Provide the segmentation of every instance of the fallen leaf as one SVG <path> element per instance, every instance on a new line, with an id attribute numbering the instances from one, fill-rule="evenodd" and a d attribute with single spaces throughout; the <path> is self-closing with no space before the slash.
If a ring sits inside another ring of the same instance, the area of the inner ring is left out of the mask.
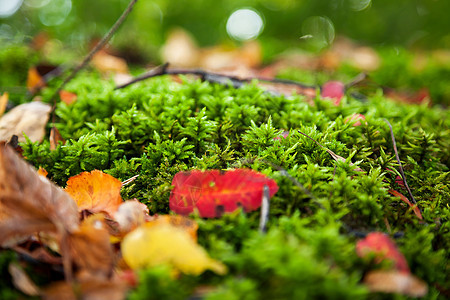
<path id="1" fill-rule="evenodd" d="M 169 224 L 160 224 L 155 226 L 142 226 L 138 228 L 126 235 L 121 244 L 121 248 L 124 260 L 132 269 L 147 268 L 163 264 L 169 265 L 186 274 L 198 275 L 208 269 L 212 270 L 218 274 L 226 274 L 226 268 L 223 264 L 210 258 L 205 250 L 197 244 L 187 232 L 182 229 Z"/>
<path id="2" fill-rule="evenodd" d="M 32 67 L 28 70 L 27 85 L 28 90 L 33 94 L 35 93 L 42 88 L 46 86 L 46 80 L 44 76 L 51 72 L 55 71 L 56 68 L 57 70 L 57 66 L 52 65 L 40 64 L 40 65 L 33 67 Z"/>
<path id="3" fill-rule="evenodd" d="M 41 141 L 45 135 L 45 127 L 48 121 L 51 109 L 51 105 L 36 101 L 22 104 L 12 109 L 0 118 L 0 141 L 9 141 L 13 135 L 17 135 L 20 143 L 27 141 L 23 135 L 25 133 L 32 142 Z"/>
<path id="4" fill-rule="evenodd" d="M 29 296 L 37 296 L 41 293 L 39 289 L 36 285 L 28 276 L 24 270 L 15 263 L 10 263 L 8 267 L 8 270 L 12 278 L 12 281 L 15 287 L 19 290 L 25 294 Z"/>
<path id="5" fill-rule="evenodd" d="M 188 32 L 181 28 L 177 28 L 170 32 L 165 44 L 161 50 L 161 56 L 163 61 L 169 62 L 172 66 L 179 67 L 194 67 L 198 66 L 198 61 L 200 56 L 199 49 L 194 39 Z"/>
<path id="6" fill-rule="evenodd" d="M 334 100 L 333 104 L 337 106 L 339 105 L 345 93 L 345 84 L 339 81 L 329 81 L 324 84 L 321 89 L 321 96 L 324 98 L 329 98 Z"/>
<path id="7" fill-rule="evenodd" d="M 18 156 L 12 148 L 3 142 L 0 142 L 0 233 L 0 245 L 4 247 L 12 246 L 21 238 L 30 236 L 41 231 L 58 233 L 61 237 L 77 230 L 79 222 L 79 217 L 76 204 L 70 196 L 46 178 L 39 175 L 35 169 Z"/>
<path id="8" fill-rule="evenodd" d="M 120 181 L 110 175 L 98 170 L 95 170 L 91 172 L 85 172 L 69 178 L 65 190 L 75 201 L 78 206 L 79 211 L 88 210 L 92 213 L 103 212 L 113 216 L 123 201 L 120 195 L 121 183 Z"/>
<path id="9" fill-rule="evenodd" d="M 223 171 L 216 170 L 200 171 L 196 170 L 188 172 L 180 172 L 175 175 L 172 182 L 174 188 L 171 193 L 169 201 L 170 209 L 178 214 L 187 215 L 197 209 L 200 216 L 210 218 L 219 217 L 226 212 L 232 212 L 241 207 L 247 212 L 255 210 L 259 208 L 261 204 L 262 194 L 264 185 L 269 186 L 271 198 L 277 192 L 278 187 L 275 181 L 256 171 L 245 169 L 235 169 L 237 170 Z"/>
<path id="10" fill-rule="evenodd" d="M 153 220 L 152 220 L 145 224 L 146 227 L 149 227 L 164 224 L 169 224 L 176 227 L 184 230 L 192 237 L 194 241 L 197 241 L 197 236 L 198 224 L 193 220 L 184 216 L 178 215 L 159 215 Z"/>
<path id="11" fill-rule="evenodd" d="M 368 287 L 371 292 L 397 293 L 405 295 L 412 297 L 421 297 L 425 296 L 428 292 L 428 287 L 426 283 L 415 276 L 411 274 L 397 271 L 395 270 L 375 270 L 367 273 L 364 278 L 363 283 Z"/>
<path id="12" fill-rule="evenodd" d="M 355 113 L 344 119 L 344 123 L 353 123 L 353 126 L 358 126 L 362 125 L 361 121 L 365 121 L 365 116 L 363 114 Z"/>
<path id="13" fill-rule="evenodd" d="M 398 197 L 410 207 L 414 212 L 417 217 L 421 220 L 423 219 L 419 207 L 416 205 L 411 203 L 407 197 L 395 190 L 391 189 L 387 191 L 389 192 L 389 193 L 397 197 Z"/>
<path id="14" fill-rule="evenodd" d="M 40 167 L 39 168 L 37 172 L 38 174 L 44 177 L 45 177 L 49 174 L 48 173 L 44 168 Z"/>
<path id="15" fill-rule="evenodd" d="M 95 54 L 91 61 L 94 67 L 100 72 L 104 74 L 111 73 L 119 73 L 128 74 L 129 72 L 127 64 L 125 60 L 119 57 L 108 54 L 105 50 L 101 50 Z"/>
<path id="16" fill-rule="evenodd" d="M 42 290 L 42 299 L 49 300 L 75 300 L 79 299 L 90 300 L 99 300 L 103 299 L 114 300 L 121 300 L 125 299 L 127 288 L 127 286 L 116 276 L 107 279 L 90 274 L 86 272 L 83 272 L 79 274 L 78 273 L 75 284 L 70 284 L 66 281 L 53 282 L 51 285 Z"/>
<path id="17" fill-rule="evenodd" d="M 64 145 L 65 143 L 65 141 L 57 128 L 53 126 L 50 131 L 50 135 L 49 139 L 50 143 L 50 150 L 54 150 L 56 149 L 58 144 L 60 143 Z"/>
<path id="18" fill-rule="evenodd" d="M 357 242 L 356 249 L 358 256 L 363 257 L 369 257 L 374 254 L 376 263 L 380 263 L 384 260 L 389 260 L 393 262 L 396 270 L 404 273 L 409 274 L 410 270 L 407 262 L 404 256 L 398 249 L 394 242 L 385 234 L 380 232 L 372 232 L 367 235 L 366 238 Z"/>
<path id="19" fill-rule="evenodd" d="M 65 90 L 61 90 L 60 92 L 59 90 L 59 94 L 61 101 L 69 105 L 73 103 L 77 100 L 77 94 Z"/>
<path id="20" fill-rule="evenodd" d="M 6 91 L 5 93 L 0 96 L 0 118 L 3 115 L 6 109 L 7 103 L 8 103 L 9 95 Z"/>
<path id="21" fill-rule="evenodd" d="M 112 273 L 114 262 L 114 256 L 112 247 L 110 243 L 109 233 L 104 224 L 103 216 L 99 215 L 92 215 L 84 220 L 78 230 L 72 233 L 68 237 L 68 247 L 70 250 L 72 259 L 79 269 L 90 272 L 89 273 L 100 277 L 109 278 Z"/>
<path id="22" fill-rule="evenodd" d="M 136 200 L 127 200 L 120 205 L 114 215 L 114 219 L 119 225 L 120 229 L 122 233 L 127 233 L 136 228 L 144 223 L 149 216 L 148 214 L 149 212 L 148 207 L 144 204 Z"/>

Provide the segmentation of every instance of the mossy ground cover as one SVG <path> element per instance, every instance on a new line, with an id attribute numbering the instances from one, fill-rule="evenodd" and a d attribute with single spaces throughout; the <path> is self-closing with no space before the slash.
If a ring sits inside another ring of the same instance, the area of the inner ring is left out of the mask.
<path id="1" fill-rule="evenodd" d="M 99 169 L 123 181 L 135 175 L 140 177 L 122 189 L 123 199 L 137 199 L 147 205 L 152 214 L 170 214 L 169 205 L 172 179 L 177 172 L 187 170 L 250 168 L 263 173 L 277 182 L 279 190 L 272 199 L 267 234 L 258 232 L 259 212 L 246 213 L 239 211 L 217 219 L 204 219 L 193 215 L 199 225 L 199 242 L 212 257 L 225 263 L 230 270 L 225 277 L 208 272 L 198 277 L 184 275 L 176 280 L 165 267 L 143 270 L 139 273 L 140 285 L 128 295 L 130 299 L 184 299 L 196 291 L 199 286 L 214 286 L 213 290 L 205 295 L 206 299 L 352 299 L 403 298 L 399 295 L 372 294 L 361 282 L 364 273 L 374 267 L 373 262 L 360 259 L 355 252 L 356 241 L 369 232 L 382 231 L 393 237 L 408 261 L 412 273 L 429 284 L 428 299 L 444 298 L 449 289 L 448 250 L 450 246 L 449 220 L 450 178 L 449 168 L 450 148 L 448 111 L 438 106 L 407 104 L 395 102 L 385 97 L 380 89 L 375 89 L 362 100 L 347 94 L 338 106 L 318 94 L 312 103 L 300 95 L 289 97 L 268 94 L 254 82 L 239 89 L 184 77 L 180 83 L 167 76 L 155 78 L 115 91 L 113 82 L 93 72 L 83 72 L 65 87 L 78 95 L 74 104 L 58 103 L 55 112 L 56 125 L 66 142 L 51 152 L 48 140 L 38 143 L 22 143 L 24 157 L 37 168 L 43 166 L 49 173 L 48 177 L 63 187 L 68 178 L 81 172 Z M 410 207 L 387 191 L 392 189 L 407 195 L 405 188 L 396 178 L 399 174 L 389 127 L 385 120 L 391 123 L 407 181 L 422 212 L 423 220 L 419 220 Z M 338 163 L 322 148 L 297 131 L 303 132 L 346 160 Z M 0 261 L 1 272 L 6 274 L 6 262 L 14 258 L 10 252 L 3 252 Z M 347 119 L 356 113 L 365 115 L 365 120 L 358 126 Z M 43 101 L 49 101 L 55 85 L 42 91 Z M 10 296 L 11 291 L 0 283 L 1 295 Z M 304 76 L 285 73 L 286 77 Z M 363 172 L 355 170 L 356 164 Z"/>

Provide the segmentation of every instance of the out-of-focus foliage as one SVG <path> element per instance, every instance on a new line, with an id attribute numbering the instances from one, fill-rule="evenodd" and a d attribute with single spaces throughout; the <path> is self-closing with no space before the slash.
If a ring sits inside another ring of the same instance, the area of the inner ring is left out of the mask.
<path id="1" fill-rule="evenodd" d="M 261 15 L 265 23 L 261 38 L 266 47 L 276 52 L 284 49 L 287 41 L 293 47 L 309 47 L 308 39 L 299 39 L 308 33 L 308 24 L 311 24 L 311 17 L 320 16 L 330 21 L 336 35 L 343 35 L 373 45 L 382 45 L 399 44 L 405 46 L 419 46 L 429 48 L 450 46 L 449 21 L 450 1 L 432 1 L 348 0 L 330 1 L 326 0 L 308 1 L 284 0 L 230 0 L 217 2 L 205 0 L 175 1 L 156 0 L 154 1 L 139 1 L 129 18 L 113 42 L 129 52 L 131 56 L 138 53 L 137 49 L 144 49 L 152 56 L 163 42 L 169 29 L 176 27 L 182 27 L 193 33 L 201 45 L 210 45 L 230 41 L 225 28 L 227 20 L 233 11 L 247 7 L 254 9 Z M 51 0 L 45 1 L 25 0 L 21 8 L 13 15 L 7 18 L 0 19 L 0 39 L 10 41 L 27 39 L 42 31 L 46 31 L 66 44 L 76 48 L 85 47 L 86 41 L 104 34 L 126 7 L 128 0 L 100 0 L 96 1 L 82 0 Z"/>

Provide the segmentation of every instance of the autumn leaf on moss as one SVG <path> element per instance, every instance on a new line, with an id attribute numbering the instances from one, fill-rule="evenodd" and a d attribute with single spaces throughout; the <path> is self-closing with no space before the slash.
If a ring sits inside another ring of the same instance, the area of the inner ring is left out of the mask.
<path id="1" fill-rule="evenodd" d="M 121 183 L 120 181 L 110 175 L 98 170 L 95 170 L 91 172 L 84 172 L 68 179 L 65 191 L 72 196 L 72 198 L 76 201 L 79 211 L 88 210 L 93 213 L 101 212 L 105 212 L 111 216 L 113 216 L 123 201 L 120 195 Z"/>
<path id="2" fill-rule="evenodd" d="M 30 236 L 41 231 L 46 232 L 57 233 L 60 237 L 77 230 L 79 222 L 79 216 L 76 205 L 72 198 L 61 189 L 44 177 L 39 175 L 35 169 L 18 156 L 14 150 L 3 142 L 0 143 L 0 245 L 5 246 L 9 246 L 13 245 L 22 238 Z"/>
<path id="3" fill-rule="evenodd" d="M 421 220 L 423 219 L 420 210 L 417 205 L 418 204 L 412 204 L 407 197 L 395 190 L 391 189 L 388 192 L 393 195 L 398 197 L 410 207 L 414 212 L 417 217 Z"/>
<path id="4" fill-rule="evenodd" d="M 103 215 L 92 215 L 85 219 L 84 219 L 79 229 L 68 236 L 68 247 L 70 250 L 72 259 L 79 269 L 87 271 L 92 274 L 105 278 L 107 278 L 111 275 L 114 263 L 113 249 L 110 243 L 110 237 L 107 229 L 105 225 Z"/>
<path id="5" fill-rule="evenodd" d="M 208 269 L 223 275 L 226 271 L 226 267 L 221 263 L 210 258 L 205 250 L 195 242 L 187 231 L 169 224 L 159 224 L 161 225 L 150 226 L 143 225 L 125 236 L 121 244 L 122 255 L 126 263 L 133 269 L 148 268 L 164 264 L 169 265 L 186 274 L 198 275 Z"/>
<path id="6" fill-rule="evenodd" d="M 422 297 L 426 295 L 428 291 L 428 287 L 426 283 L 412 274 L 401 272 L 394 270 L 374 270 L 368 272 L 365 276 L 363 282 L 367 287 L 370 291 L 374 292 L 393 293 L 397 293 L 405 295 L 412 297 Z"/>
<path id="7" fill-rule="evenodd" d="M 119 224 L 120 230 L 123 233 L 127 233 L 141 225 L 150 218 L 149 213 L 148 207 L 144 204 L 135 199 L 133 200 L 128 200 L 122 203 L 119 207 L 114 216 L 115 221 Z"/>
<path id="8" fill-rule="evenodd" d="M 210 218 L 219 217 L 226 212 L 232 212 L 241 207 L 247 212 L 257 210 L 261 205 L 262 196 L 264 184 L 268 186 L 270 191 L 270 196 L 272 196 L 278 191 L 278 187 L 275 181 L 258 172 L 247 169 L 237 169 L 229 171 L 221 171 L 217 170 L 180 172 L 175 175 L 172 182 L 174 188 L 171 193 L 169 201 L 170 209 L 179 214 L 187 215 L 197 209 L 200 216 Z"/>
<path id="9" fill-rule="evenodd" d="M 357 242 L 356 249 L 357 255 L 364 258 L 366 257 L 375 256 L 375 262 L 380 263 L 384 260 L 388 260 L 392 261 L 396 270 L 406 273 L 410 273 L 410 269 L 406 260 L 402 253 L 400 252 L 395 244 L 386 234 L 379 232 L 372 232 L 367 235 L 366 238 Z"/>

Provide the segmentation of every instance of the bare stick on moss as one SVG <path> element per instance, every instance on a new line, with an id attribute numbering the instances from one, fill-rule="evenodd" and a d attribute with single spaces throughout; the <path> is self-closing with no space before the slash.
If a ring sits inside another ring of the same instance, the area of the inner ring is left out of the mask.
<path id="1" fill-rule="evenodd" d="M 392 126 L 388 120 L 384 119 L 384 120 L 388 125 L 390 129 L 390 132 L 394 150 L 397 161 L 399 166 L 399 170 L 404 184 L 407 190 L 413 204 L 417 204 L 417 203 L 410 189 L 406 180 L 406 177 L 404 173 L 397 149 L 396 142 L 394 135 Z"/>
<path id="2" fill-rule="evenodd" d="M 269 216 L 270 204 L 270 193 L 269 189 L 267 185 L 264 185 L 263 189 L 262 200 L 261 209 L 261 213 L 259 227 L 259 231 L 263 233 L 265 233 L 267 229 L 267 224 Z"/>
<path id="3" fill-rule="evenodd" d="M 316 87 L 303 84 L 295 81 L 282 79 L 275 79 L 260 77 L 239 78 L 239 77 L 210 72 L 200 69 L 168 69 L 169 63 L 165 63 L 162 65 L 158 66 L 151 70 L 147 72 L 136 77 L 130 81 L 124 84 L 118 86 L 114 89 L 120 89 L 141 81 L 151 78 L 166 75 L 194 75 L 199 76 L 202 80 L 207 81 L 212 83 L 216 83 L 224 85 L 230 85 L 236 88 L 240 87 L 244 84 L 256 79 L 256 80 L 287 85 L 293 85 L 299 87 L 303 89 L 316 89 Z"/>
<path id="4" fill-rule="evenodd" d="M 132 10 L 135 4 L 139 0 L 131 0 L 126 9 L 114 24 L 103 38 L 96 45 L 88 54 L 79 65 L 74 68 L 70 74 L 66 78 L 56 91 L 52 98 L 55 99 L 60 91 L 64 88 L 64 86 L 74 78 L 78 72 L 84 68 L 90 61 L 97 52 L 102 49 L 105 45 L 111 38 Z"/>

